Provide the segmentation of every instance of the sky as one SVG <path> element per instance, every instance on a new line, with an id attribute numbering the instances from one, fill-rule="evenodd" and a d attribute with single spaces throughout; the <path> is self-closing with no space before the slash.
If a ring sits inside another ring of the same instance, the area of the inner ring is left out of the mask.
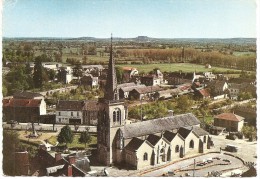
<path id="1" fill-rule="evenodd" d="M 3 27 L 2 32 L 3 37 L 86 37 L 109 38 L 111 33 L 116 37 L 130 38 L 140 36 L 145 36 L 157 38 L 226 38 L 247 37 L 252 38 L 256 37 L 256 0 L 157 0 L 63 0 L 6 0 L 3 2 L 2 23 Z"/>

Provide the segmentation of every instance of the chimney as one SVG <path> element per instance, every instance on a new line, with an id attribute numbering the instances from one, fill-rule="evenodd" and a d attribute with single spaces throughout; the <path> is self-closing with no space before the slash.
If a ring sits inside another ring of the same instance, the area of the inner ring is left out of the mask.
<path id="1" fill-rule="evenodd" d="M 168 110 L 168 113 L 169 117 L 174 116 L 174 111 L 172 110 Z"/>
<path id="2" fill-rule="evenodd" d="M 72 175 L 72 166 L 70 164 L 68 167 L 68 171 L 67 176 L 71 177 Z"/>
<path id="3" fill-rule="evenodd" d="M 62 153 L 55 153 L 55 160 L 56 162 L 62 159 L 61 154 Z"/>
<path id="4" fill-rule="evenodd" d="M 69 163 L 70 165 L 75 164 L 75 156 L 69 156 Z"/>

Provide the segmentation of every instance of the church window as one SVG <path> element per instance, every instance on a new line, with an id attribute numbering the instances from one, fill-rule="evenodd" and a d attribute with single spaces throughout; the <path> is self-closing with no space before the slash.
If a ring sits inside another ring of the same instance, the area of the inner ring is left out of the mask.
<path id="1" fill-rule="evenodd" d="M 194 141 L 192 139 L 189 144 L 189 148 L 194 148 Z"/>
<path id="2" fill-rule="evenodd" d="M 77 112 L 77 116 L 79 116 L 79 112 Z"/>
<path id="3" fill-rule="evenodd" d="M 203 141 L 205 144 L 206 142 L 206 136 L 204 136 Z"/>
<path id="4" fill-rule="evenodd" d="M 113 122 L 116 122 L 116 111 L 114 111 L 113 114 Z"/>
<path id="5" fill-rule="evenodd" d="M 143 156 L 143 160 L 145 161 L 148 160 L 148 154 L 145 152 Z"/>
<path id="6" fill-rule="evenodd" d="M 160 151 L 160 153 L 164 153 L 164 149 L 163 147 Z"/>
<path id="7" fill-rule="evenodd" d="M 176 153 L 180 152 L 179 151 L 179 145 L 176 145 L 175 150 Z"/>
<path id="8" fill-rule="evenodd" d="M 73 116 L 73 112 L 71 112 L 71 116 Z"/>

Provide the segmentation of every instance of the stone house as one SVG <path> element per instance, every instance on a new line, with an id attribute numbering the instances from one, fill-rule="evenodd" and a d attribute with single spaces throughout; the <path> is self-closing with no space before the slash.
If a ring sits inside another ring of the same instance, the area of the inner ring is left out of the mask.
<path id="1" fill-rule="evenodd" d="M 138 84 L 131 82 L 133 83 L 127 83 L 119 84 L 118 87 L 119 91 L 119 95 L 120 99 L 128 99 L 129 97 L 129 95 L 132 90 L 145 87 L 145 85 Z"/>
<path id="2" fill-rule="evenodd" d="M 56 115 L 56 123 L 65 124 L 78 124 L 93 125 L 97 125 L 98 108 L 98 104 L 97 101 L 90 101 L 86 100 L 86 101 L 65 100 L 61 100 L 57 102 Z"/>
<path id="3" fill-rule="evenodd" d="M 162 90 L 162 88 L 158 86 L 146 86 L 144 87 L 140 87 L 136 88 L 129 92 L 129 98 L 131 99 L 135 99 L 139 100 L 144 99 L 153 99 L 153 95 L 157 92 Z"/>
<path id="4" fill-rule="evenodd" d="M 242 129 L 244 125 L 244 117 L 242 117 L 233 113 L 224 113 L 214 116 L 214 126 L 223 127 L 225 127 L 227 131 L 236 132 L 241 132 Z"/>
<path id="5" fill-rule="evenodd" d="M 40 120 L 40 116 L 46 114 L 46 104 L 44 100 L 42 99 L 17 99 L 11 98 L 13 99 L 4 99 L 2 100 L 3 104 L 3 117 L 4 121 L 7 121 L 14 120 L 18 122 L 30 122 L 34 121 L 37 122 Z"/>

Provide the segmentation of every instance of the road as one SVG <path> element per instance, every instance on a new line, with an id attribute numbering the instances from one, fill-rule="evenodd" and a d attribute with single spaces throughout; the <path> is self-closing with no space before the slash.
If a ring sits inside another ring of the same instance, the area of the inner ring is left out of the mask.
<path id="1" fill-rule="evenodd" d="M 242 161 L 234 157 L 227 155 L 223 154 L 219 154 L 215 153 L 217 154 L 208 154 L 201 156 L 189 159 L 182 161 L 180 161 L 166 167 L 146 173 L 140 176 L 147 176 L 145 177 L 151 176 L 155 177 L 156 176 L 161 176 L 169 171 L 175 171 L 176 175 L 174 176 L 184 176 L 185 173 L 187 173 L 191 176 L 193 176 L 193 170 L 194 158 L 196 163 L 203 160 L 204 159 L 216 157 L 220 157 L 222 159 L 220 160 L 213 159 L 213 163 L 209 164 L 207 164 L 201 169 L 203 167 L 195 166 L 196 171 L 195 169 L 194 176 L 197 177 L 201 177 L 205 176 L 209 173 L 207 172 L 217 171 L 230 170 L 228 169 L 240 168 L 244 167 Z M 223 161 L 223 159 L 227 159 L 231 161 L 231 163 L 227 165 L 215 165 L 218 163 L 228 163 Z M 185 171 L 177 172 L 177 170 L 187 170 L 189 171 Z"/>
<path id="2" fill-rule="evenodd" d="M 34 123 L 36 131 L 37 130 L 53 130 L 53 125 L 51 124 Z M 24 130 L 32 128 L 32 127 L 31 123 L 20 123 L 15 125 L 14 129 L 24 129 Z M 86 128 L 87 127 L 89 128 L 89 132 L 97 132 L 97 130 L 96 126 L 92 126 L 80 125 L 77 131 L 84 131 Z M 62 124 L 55 124 L 54 129 L 58 131 L 60 131 L 62 127 L 66 126 Z M 2 126 L 4 127 L 2 128 L 9 128 L 9 129 L 11 128 L 11 124 L 6 124 L 6 122 L 3 122 Z M 75 129 L 74 125 L 70 125 L 71 129 L 74 130 L 75 130 Z"/>

